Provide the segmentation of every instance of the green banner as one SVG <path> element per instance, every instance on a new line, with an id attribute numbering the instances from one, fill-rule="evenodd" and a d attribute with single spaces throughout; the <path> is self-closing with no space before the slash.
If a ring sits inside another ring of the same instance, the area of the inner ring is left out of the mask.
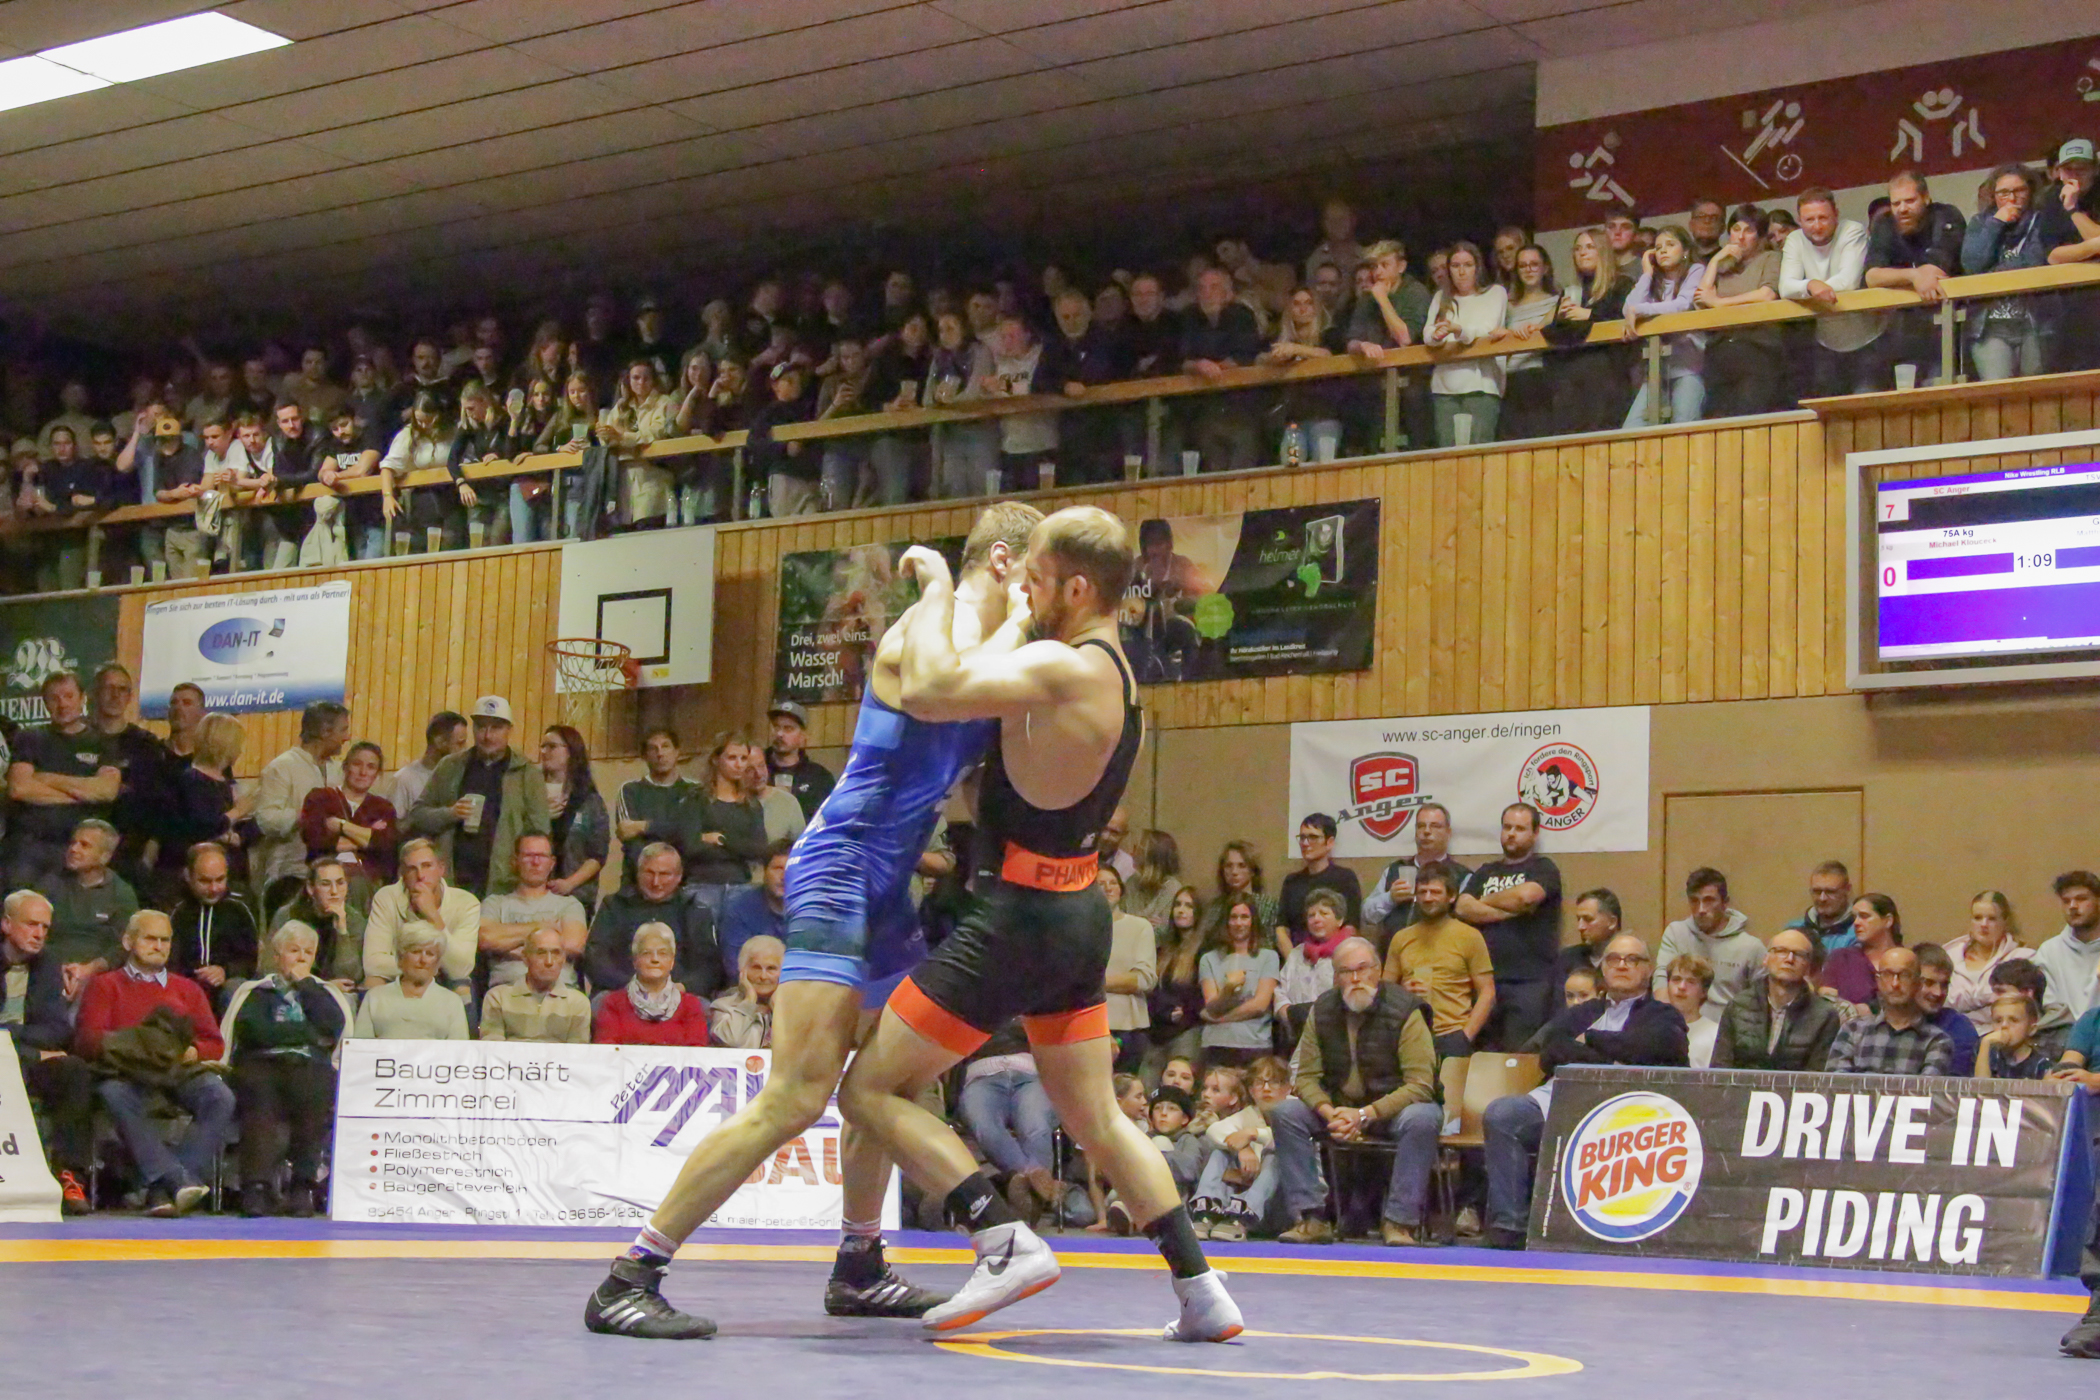
<path id="1" fill-rule="evenodd" d="M 120 603 L 114 594 L 0 604 L 0 714 L 19 724 L 44 723 L 48 716 L 39 690 L 45 678 L 58 671 L 75 671 L 87 686 L 95 670 L 116 658 Z"/>

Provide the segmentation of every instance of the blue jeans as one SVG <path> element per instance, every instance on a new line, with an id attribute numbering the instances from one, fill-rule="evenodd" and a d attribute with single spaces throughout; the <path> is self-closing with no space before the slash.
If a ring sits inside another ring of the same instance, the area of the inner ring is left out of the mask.
<path id="1" fill-rule="evenodd" d="M 1488 1105 L 1482 1119 L 1488 1185 L 1489 1227 L 1522 1235 L 1528 1227 L 1535 1157 L 1541 1142 L 1545 1118 L 1538 1104 L 1527 1094 L 1501 1097 Z"/>
<path id="2" fill-rule="evenodd" d="M 1237 1154 L 1220 1147 L 1212 1147 L 1193 1191 L 1193 1198 L 1209 1198 L 1222 1211 L 1230 1200 L 1243 1203 L 1246 1221 L 1252 1224 L 1259 1223 L 1266 1215 L 1280 1182 L 1280 1171 L 1276 1152 L 1266 1154 L 1253 1181 L 1244 1187 L 1235 1187 L 1224 1181 L 1226 1171 L 1237 1165 Z"/>
<path id="3" fill-rule="evenodd" d="M 999 1170 L 1009 1173 L 1052 1168 L 1052 1138 L 1058 1122 L 1038 1076 L 1010 1070 L 982 1076 L 965 1083 L 957 1104 L 961 1119 L 980 1148 Z"/>
<path id="4" fill-rule="evenodd" d="M 149 1092 L 123 1079 L 102 1080 L 96 1090 L 148 1186 L 159 1184 L 171 1190 L 183 1185 L 208 1183 L 214 1164 L 229 1137 L 236 1114 L 236 1097 L 224 1079 L 214 1073 L 199 1073 L 186 1081 L 170 1095 L 193 1119 L 180 1143 L 171 1151 L 162 1140 L 148 1112 Z"/>
<path id="5" fill-rule="evenodd" d="M 1394 1143 L 1396 1149 L 1382 1212 L 1385 1219 L 1412 1229 L 1421 1223 L 1430 1175 L 1434 1167 L 1443 1115 L 1434 1103 L 1409 1104 L 1398 1117 L 1370 1125 L 1369 1136 Z M 1317 1143 L 1327 1132 L 1317 1113 L 1294 1096 L 1273 1110 L 1271 1120 L 1286 1207 L 1298 1218 L 1320 1209 L 1326 1200 Z"/>
<path id="6" fill-rule="evenodd" d="M 1671 405 L 1671 422 L 1680 424 L 1701 420 L 1705 399 L 1705 386 L 1701 375 L 1694 373 L 1665 379 L 1665 390 Z M 1635 396 L 1623 426 L 1629 430 L 1650 426 L 1648 416 L 1648 385 L 1644 379 Z"/>

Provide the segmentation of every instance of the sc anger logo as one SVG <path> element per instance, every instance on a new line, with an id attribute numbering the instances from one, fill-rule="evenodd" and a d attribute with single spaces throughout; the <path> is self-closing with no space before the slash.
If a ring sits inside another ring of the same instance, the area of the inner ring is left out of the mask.
<path id="1" fill-rule="evenodd" d="M 1541 828 L 1559 833 L 1577 827 L 1595 808 L 1600 787 L 1598 766 L 1585 751 L 1573 744 L 1558 742 L 1539 747 L 1524 763 L 1518 775 L 1519 796 L 1539 810 Z"/>
<path id="2" fill-rule="evenodd" d="M 1590 1111 L 1567 1139 L 1558 1177 L 1562 1200 L 1578 1225 L 1594 1237 L 1613 1243 L 1631 1243 L 1667 1230 L 1695 1198 L 1703 1166 L 1703 1144 L 1695 1121 L 1673 1098 L 1646 1091 L 1613 1096 Z"/>
<path id="3" fill-rule="evenodd" d="M 1401 833 L 1417 808 L 1432 800 L 1419 790 L 1419 769 L 1415 757 L 1401 753 L 1379 753 L 1359 756 L 1351 762 L 1349 776 L 1351 806 L 1344 808 L 1337 818 L 1342 822 L 1356 821 L 1375 839 L 1384 842 Z"/>

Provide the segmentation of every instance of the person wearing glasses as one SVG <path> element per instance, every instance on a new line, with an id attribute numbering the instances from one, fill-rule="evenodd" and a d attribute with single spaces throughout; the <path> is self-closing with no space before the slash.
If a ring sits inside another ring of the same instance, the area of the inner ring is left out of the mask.
<path id="1" fill-rule="evenodd" d="M 1954 1061 L 1954 1044 L 1945 1032 L 1932 1024 L 1919 1000 L 1919 960 L 1914 950 L 1894 945 L 1881 952 L 1876 963 L 1876 986 L 1880 1002 L 1879 1014 L 1850 1019 L 1838 1031 L 1824 1067 L 1830 1073 L 1892 1074 L 1914 1076 L 1941 1076 L 1949 1073 Z"/>
<path id="2" fill-rule="evenodd" d="M 1816 994 L 1811 979 L 1821 970 L 1822 952 L 1816 940 L 1800 928 L 1786 928 L 1772 936 L 1761 971 L 1722 1012 L 1710 1067 L 1798 1072 L 1823 1070 L 1844 1017 L 1830 1001 Z"/>
<path id="3" fill-rule="evenodd" d="M 1356 928 L 1361 920 L 1362 895 L 1360 880 L 1354 871 L 1333 861 L 1332 853 L 1338 829 L 1332 815 L 1316 812 L 1302 818 L 1297 837 L 1302 866 L 1284 877 L 1277 904 L 1276 948 L 1279 959 L 1288 959 L 1293 948 L 1308 936 L 1306 913 L 1308 899 L 1315 890 L 1329 889 L 1342 897 L 1346 906 L 1343 924 Z"/>
<path id="4" fill-rule="evenodd" d="M 1553 1072 L 1568 1064 L 1616 1064 L 1681 1067 L 1688 1066 L 1688 1028 L 1677 1008 L 1650 995 L 1653 959 L 1640 936 L 1622 933 L 1607 943 L 1601 962 L 1605 995 L 1564 1009 L 1540 1033 L 1540 1065 L 1547 1082 L 1526 1094 L 1505 1096 L 1490 1103 L 1481 1118 L 1488 1179 L 1489 1215 L 1485 1243 L 1497 1249 L 1524 1249 L 1535 1161 L 1551 1101 Z"/>

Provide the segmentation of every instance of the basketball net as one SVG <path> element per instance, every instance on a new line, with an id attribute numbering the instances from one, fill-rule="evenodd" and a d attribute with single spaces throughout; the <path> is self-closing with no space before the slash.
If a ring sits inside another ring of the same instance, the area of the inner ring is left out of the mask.
<path id="1" fill-rule="evenodd" d="M 627 700 L 638 687 L 640 669 L 627 645 L 589 637 L 556 639 L 547 645 L 555 665 L 557 700 L 561 721 L 579 730 L 593 754 L 613 753 L 621 740 L 631 743 L 633 736 L 620 732 L 633 727 L 634 705 Z"/>

